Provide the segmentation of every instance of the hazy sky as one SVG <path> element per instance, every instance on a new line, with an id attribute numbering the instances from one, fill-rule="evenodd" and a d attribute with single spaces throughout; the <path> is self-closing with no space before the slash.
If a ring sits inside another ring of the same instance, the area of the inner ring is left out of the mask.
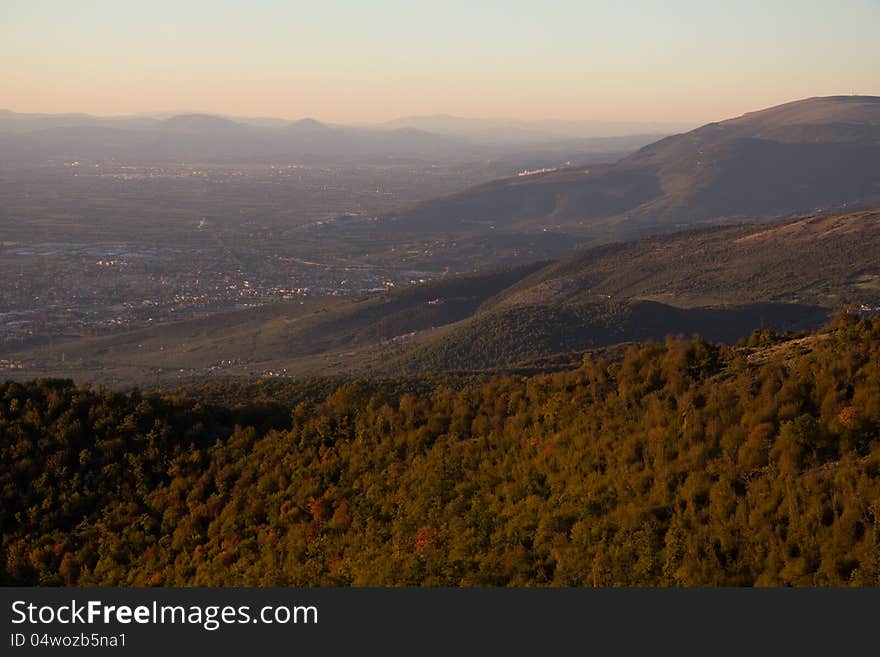
<path id="1" fill-rule="evenodd" d="M 671 121 L 708 121 L 807 96 L 856 93 L 880 95 L 880 0 L 729 0 L 595 1 L 377 0 L 296 2 L 291 0 L 0 0 L 0 107 L 21 111 L 115 114 L 172 110 L 194 110 L 253 116 L 312 117 L 333 121 L 382 120 L 404 115 L 446 113 L 466 116 Z"/>

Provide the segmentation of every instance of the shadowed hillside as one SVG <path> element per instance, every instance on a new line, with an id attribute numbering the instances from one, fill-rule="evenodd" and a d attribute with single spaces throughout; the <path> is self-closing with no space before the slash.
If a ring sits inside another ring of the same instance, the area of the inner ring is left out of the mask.
<path id="1" fill-rule="evenodd" d="M 598 247 L 549 265 L 515 284 L 484 305 L 476 315 L 436 337 L 429 338 L 399 361 L 408 372 L 428 368 L 460 369 L 505 366 L 559 352 L 581 351 L 614 343 L 698 332 L 714 340 L 733 342 L 758 328 L 771 325 L 792 330 L 811 328 L 824 322 L 830 310 L 852 304 L 880 305 L 880 212 L 868 212 L 812 217 L 769 225 L 742 225 Z"/>
<path id="2" fill-rule="evenodd" d="M 378 294 L 307 299 L 304 303 L 275 303 L 259 308 L 98 337 L 87 337 L 11 356 L 24 364 L 16 376 L 67 375 L 119 385 L 225 375 L 260 376 L 267 372 L 286 375 L 369 374 L 507 368 L 553 356 L 668 335 L 701 333 L 710 339 L 731 343 L 766 325 L 794 331 L 819 327 L 835 309 L 853 305 L 880 306 L 880 211 L 867 211 L 838 215 L 822 215 L 769 224 L 722 227 L 597 247 L 558 261 L 441 280 Z"/>

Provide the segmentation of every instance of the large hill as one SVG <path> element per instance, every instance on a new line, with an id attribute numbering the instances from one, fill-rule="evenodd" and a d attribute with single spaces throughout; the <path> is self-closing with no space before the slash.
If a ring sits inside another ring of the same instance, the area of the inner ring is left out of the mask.
<path id="1" fill-rule="evenodd" d="M 810 328 L 822 322 L 830 310 L 847 306 L 880 306 L 880 212 L 869 211 L 842 215 L 820 215 L 765 225 L 740 225 L 708 229 L 593 248 L 548 265 L 521 280 L 484 304 L 473 316 L 441 331 L 402 358 L 408 371 L 434 366 L 446 369 L 506 366 L 566 351 L 578 351 L 630 340 L 659 339 L 669 334 L 698 332 L 712 339 L 733 342 L 753 330 L 770 326 L 786 329 Z"/>
<path id="2" fill-rule="evenodd" d="M 385 293 L 281 303 L 135 331 L 79 339 L 9 356 L 23 365 L 17 376 L 66 375 L 116 384 L 223 375 L 267 375 L 375 374 L 530 367 L 544 359 L 631 341 L 698 332 L 711 339 L 734 342 L 757 328 L 803 329 L 819 326 L 834 310 L 851 305 L 880 306 L 880 210 L 811 216 L 769 224 L 734 225 L 595 247 L 562 260 L 461 277 L 452 277 Z"/>
<path id="3" fill-rule="evenodd" d="M 880 198 L 880 97 L 849 96 L 807 99 L 756 112 L 660 140 L 611 165 L 582 167 L 524 175 L 481 185 L 451 196 L 428 201 L 385 217 L 386 228 L 448 232 L 484 230 L 544 230 L 572 234 L 596 242 L 631 238 L 703 224 L 760 220 L 813 211 L 869 206 Z"/>

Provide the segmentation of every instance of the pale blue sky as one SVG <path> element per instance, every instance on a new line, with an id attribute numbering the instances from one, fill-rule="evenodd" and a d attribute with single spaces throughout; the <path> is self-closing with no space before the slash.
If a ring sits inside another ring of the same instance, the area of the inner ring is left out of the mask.
<path id="1" fill-rule="evenodd" d="M 807 96 L 856 93 L 880 95 L 880 0 L 794 1 L 771 0 L 707 1 L 449 1 L 429 3 L 386 0 L 337 2 L 196 0 L 0 0 L 0 106 L 19 111 L 121 113 L 180 109 L 293 118 L 308 116 L 335 121 L 379 120 L 412 114 L 448 113 L 467 116 L 672 121 L 708 121 Z"/>

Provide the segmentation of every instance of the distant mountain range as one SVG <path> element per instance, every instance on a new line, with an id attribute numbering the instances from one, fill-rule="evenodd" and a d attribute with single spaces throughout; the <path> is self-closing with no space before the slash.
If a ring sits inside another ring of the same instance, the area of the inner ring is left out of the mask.
<path id="1" fill-rule="evenodd" d="M 55 114 L 35 113 L 21 113 L 0 109 L 0 132 L 26 132 L 53 127 L 95 126 L 125 128 L 144 128 L 177 116 L 213 116 L 227 119 L 240 124 L 271 128 L 283 128 L 293 125 L 311 125 L 317 127 L 347 128 L 386 131 L 407 128 L 436 133 L 470 137 L 481 136 L 490 140 L 494 138 L 502 141 L 521 140 L 547 141 L 573 138 L 588 139 L 615 137 L 640 134 L 674 134 L 694 128 L 697 124 L 684 122 L 636 122 L 585 120 L 529 120 L 498 118 L 467 118 L 444 114 L 403 117 L 385 122 L 341 124 L 321 122 L 311 117 L 295 120 L 267 117 L 225 116 L 202 112 L 184 111 L 103 117 L 80 113 Z"/>
<path id="2" fill-rule="evenodd" d="M 880 97 L 850 96 L 806 99 L 702 127 L 652 143 L 614 164 L 571 168 L 516 177 L 487 183 L 448 197 L 427 201 L 385 217 L 389 228 L 446 233 L 491 231 L 551 231 L 567 233 L 598 243 L 687 228 L 701 224 L 761 220 L 806 212 L 872 206 L 880 200 Z"/>
<path id="3" fill-rule="evenodd" d="M 586 153 L 605 153 L 618 156 L 632 151 L 678 129 L 679 124 L 640 124 L 597 122 L 524 122 L 428 117 L 417 117 L 379 124 L 347 125 L 323 123 L 310 118 L 295 121 L 267 118 L 232 118 L 195 113 L 160 116 L 97 117 L 83 114 L 21 114 L 0 109 L 0 148 L 8 162 L 54 159 L 112 159 L 150 161 L 174 160 L 207 162 L 356 161 L 373 158 L 415 158 L 425 160 L 462 161 L 509 156 L 523 152 L 556 153 L 558 158 Z"/>

